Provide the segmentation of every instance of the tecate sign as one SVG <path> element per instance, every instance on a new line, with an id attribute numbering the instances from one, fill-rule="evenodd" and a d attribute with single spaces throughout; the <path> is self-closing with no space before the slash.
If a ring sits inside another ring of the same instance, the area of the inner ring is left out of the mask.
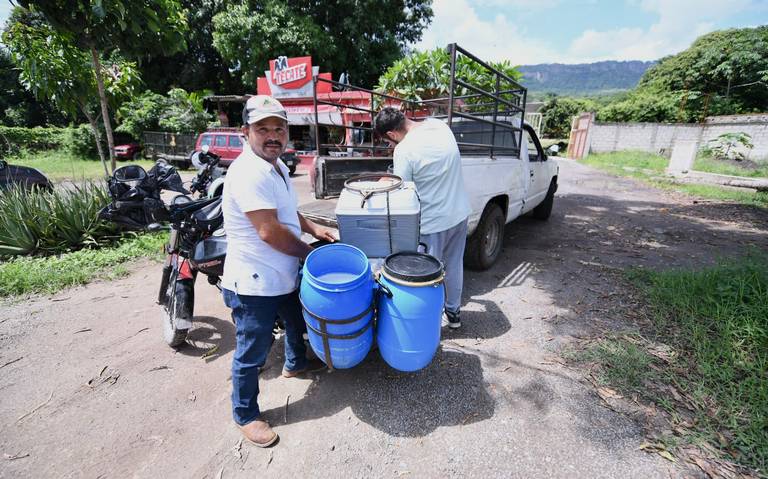
<path id="1" fill-rule="evenodd" d="M 281 56 L 276 59 L 270 61 L 270 76 L 272 84 L 287 89 L 293 89 L 301 87 L 311 79 L 312 66 L 311 57 L 305 57 L 289 58 L 285 56 Z"/>

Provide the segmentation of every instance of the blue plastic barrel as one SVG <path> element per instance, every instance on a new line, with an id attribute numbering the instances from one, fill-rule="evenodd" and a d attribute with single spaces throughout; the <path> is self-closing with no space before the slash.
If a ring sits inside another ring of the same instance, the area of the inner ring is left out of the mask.
<path id="1" fill-rule="evenodd" d="M 351 368 L 358 364 L 366 357 L 373 343 L 373 295 L 375 286 L 368 259 L 362 251 L 352 246 L 340 243 L 335 243 L 317 248 L 308 255 L 304 264 L 300 290 L 300 296 L 310 344 L 316 355 L 331 368 L 342 369 Z"/>
<path id="2" fill-rule="evenodd" d="M 415 371 L 426 367 L 432 360 L 440 342 L 441 321 L 445 297 L 443 282 L 443 267 L 439 260 L 429 255 L 413 252 L 400 252 L 386 258 L 379 279 L 381 289 L 378 304 L 377 342 L 380 353 L 385 362 L 395 369 L 407 372 Z"/>

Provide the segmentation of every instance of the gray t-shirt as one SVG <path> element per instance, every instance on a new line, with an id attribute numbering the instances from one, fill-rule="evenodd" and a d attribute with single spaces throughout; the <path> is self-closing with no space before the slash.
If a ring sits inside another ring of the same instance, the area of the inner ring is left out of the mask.
<path id="1" fill-rule="evenodd" d="M 464 185 L 459 150 L 453 133 L 444 122 L 434 119 L 427 119 L 417 127 L 410 130 L 394 150 L 394 173 L 405 180 L 415 182 L 421 203 L 421 234 L 430 234 L 447 230 L 465 220 L 471 214 L 471 209 Z"/>

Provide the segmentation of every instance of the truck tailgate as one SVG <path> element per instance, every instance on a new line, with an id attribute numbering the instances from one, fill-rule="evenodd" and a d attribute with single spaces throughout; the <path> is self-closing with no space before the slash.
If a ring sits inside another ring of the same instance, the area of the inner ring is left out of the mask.
<path id="1" fill-rule="evenodd" d="M 316 223 L 333 228 L 338 228 L 335 212 L 337 202 L 337 198 L 332 199 L 317 200 L 299 206 L 298 210 L 304 217 Z"/>
<path id="2" fill-rule="evenodd" d="M 389 166 L 392 165 L 392 158 L 370 157 L 322 157 L 318 160 L 321 166 L 320 173 L 322 181 L 318 192 L 316 190 L 316 197 L 322 198 L 326 198 L 338 196 L 341 192 L 344 186 L 344 182 L 354 176 L 366 174 L 387 172 Z"/>

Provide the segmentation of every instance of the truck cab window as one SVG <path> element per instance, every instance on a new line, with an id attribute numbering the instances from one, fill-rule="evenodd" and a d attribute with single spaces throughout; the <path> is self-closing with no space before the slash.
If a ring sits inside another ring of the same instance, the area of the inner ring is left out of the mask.
<path id="1" fill-rule="evenodd" d="M 529 161 L 533 162 L 534 161 L 540 161 L 541 158 L 538 152 L 536 145 L 527 131 L 522 132 L 527 145 Z"/>

